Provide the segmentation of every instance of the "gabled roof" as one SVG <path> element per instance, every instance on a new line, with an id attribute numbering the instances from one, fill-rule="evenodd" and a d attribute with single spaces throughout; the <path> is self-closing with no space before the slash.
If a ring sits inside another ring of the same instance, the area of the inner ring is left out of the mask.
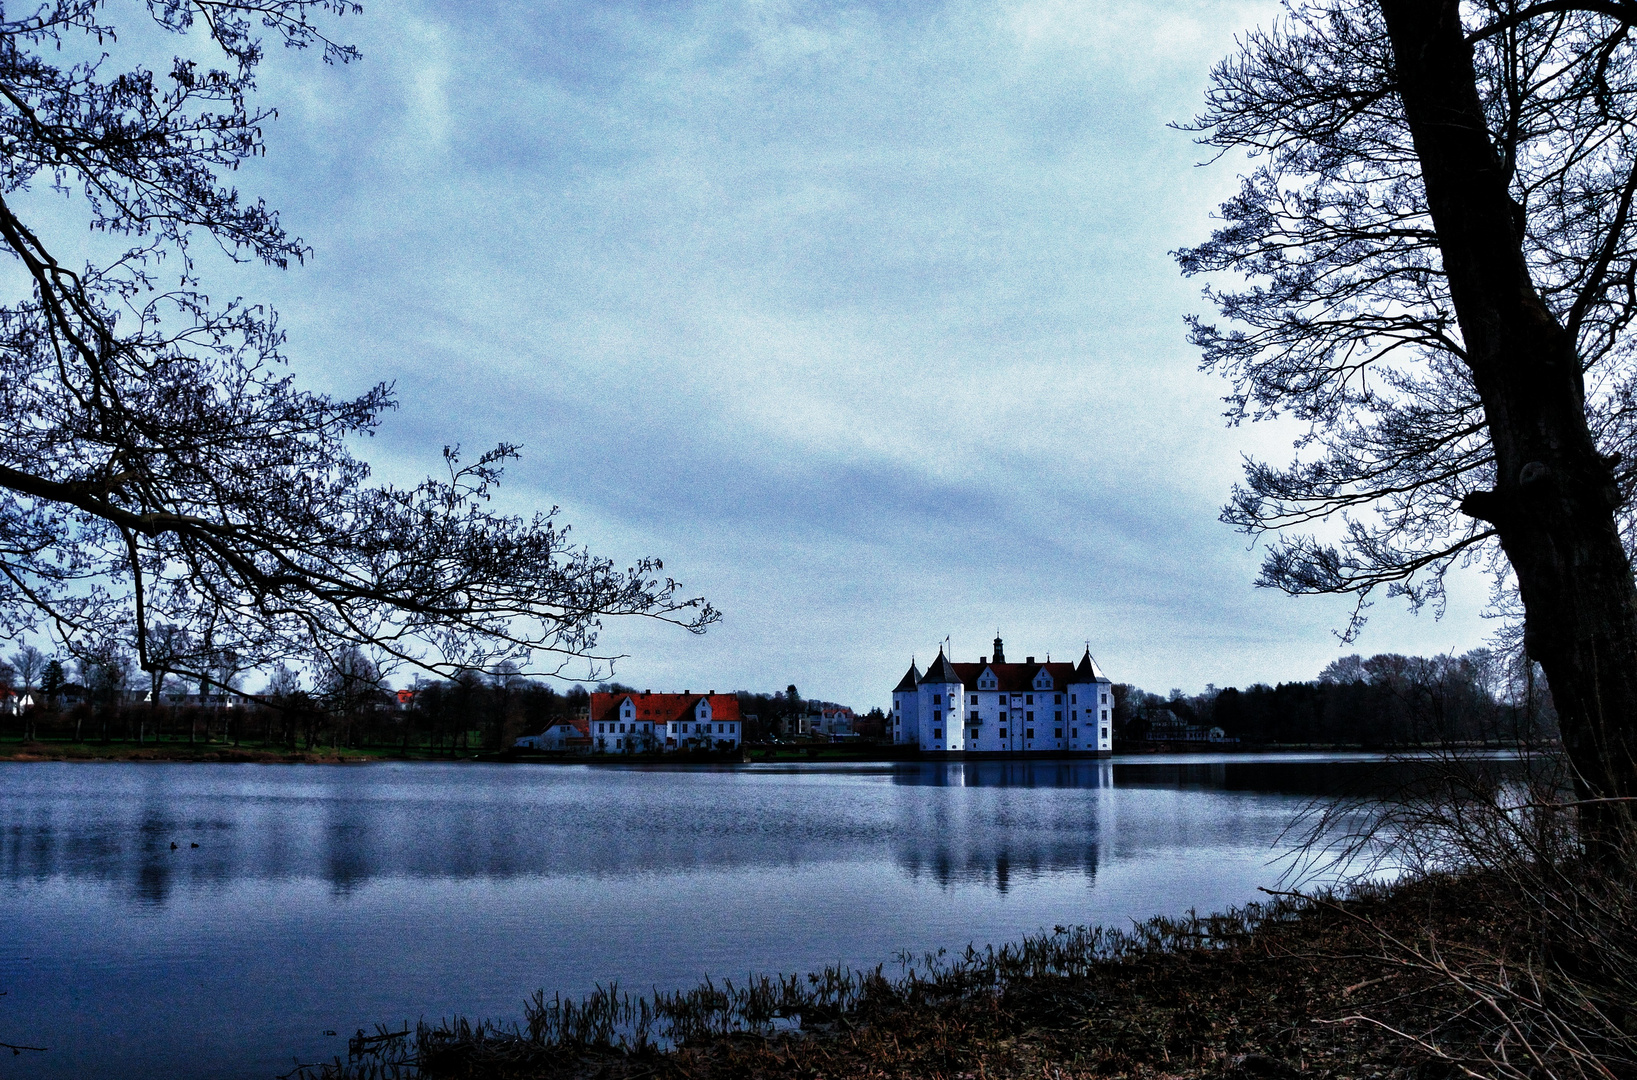
<path id="1" fill-rule="evenodd" d="M 1076 665 L 1063 662 L 1013 663 L 992 664 L 960 663 L 952 665 L 963 685 L 969 690 L 995 690 L 1020 693 L 1042 691 L 1049 689 L 1059 691 L 1071 684 L 1083 684 L 1091 682 L 1098 676 L 1082 675 Z M 1051 687 L 1037 686 L 1036 680 L 1043 670 L 1050 677 Z M 978 685 L 985 673 L 993 673 L 996 685 Z"/>
<path id="2" fill-rule="evenodd" d="M 963 681 L 955 666 L 951 663 L 940 649 L 937 659 L 929 668 L 926 673 L 920 680 L 924 683 L 959 683 Z"/>
<path id="3" fill-rule="evenodd" d="M 895 688 L 894 692 L 908 691 L 914 692 L 921 677 L 916 665 L 912 662 L 911 666 Z"/>
<path id="4" fill-rule="evenodd" d="M 621 706 L 628 701 L 633 704 L 632 721 L 661 724 L 691 720 L 698 702 L 709 701 L 712 721 L 736 721 L 740 719 L 738 698 L 731 694 L 645 693 L 593 693 L 591 697 L 590 721 L 616 721 L 621 719 Z"/>

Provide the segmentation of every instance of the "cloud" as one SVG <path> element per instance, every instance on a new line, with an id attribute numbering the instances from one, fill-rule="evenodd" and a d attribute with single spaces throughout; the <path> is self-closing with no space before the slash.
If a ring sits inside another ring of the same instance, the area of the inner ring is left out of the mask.
<path id="1" fill-rule="evenodd" d="M 630 677 L 643 685 L 783 687 L 863 705 L 883 699 L 911 653 L 951 634 L 963 653 L 984 653 L 998 623 L 1020 653 L 1077 652 L 1088 638 L 1114 677 L 1157 688 L 1312 676 L 1336 651 L 1337 603 L 1290 600 L 1251 589 L 1257 555 L 1215 519 L 1247 448 L 1281 457 L 1284 435 L 1222 427 L 1219 382 L 1198 372 L 1180 322 L 1200 301 L 1166 253 L 1207 233 L 1211 208 L 1235 186 L 1232 164 L 1199 170 L 1190 137 L 1165 126 L 1196 111 L 1209 68 L 1266 4 L 720 2 L 514 5 L 498 10 L 409 3 L 351 22 L 367 59 L 340 70 L 281 55 L 265 82 L 284 109 L 269 157 L 250 173 L 318 252 L 310 268 L 281 277 L 232 270 L 228 280 L 279 303 L 304 380 L 342 393 L 394 378 L 404 403 L 368 450 L 388 476 L 429 469 L 441 444 L 526 443 L 507 495 L 515 507 L 561 504 L 582 540 L 620 560 L 648 552 L 728 612 L 723 628 L 698 639 L 653 626 L 610 626 Z M 1388 615 L 1372 643 L 1409 650 L 1477 643 L 1476 587 L 1443 625 Z"/>

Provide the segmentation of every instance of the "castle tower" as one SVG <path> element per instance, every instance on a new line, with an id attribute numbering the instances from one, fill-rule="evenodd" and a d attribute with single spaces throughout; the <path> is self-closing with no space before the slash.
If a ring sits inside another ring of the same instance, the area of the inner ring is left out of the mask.
<path id="1" fill-rule="evenodd" d="M 1003 644 L 1002 640 L 997 630 L 997 635 L 993 642 L 993 653 L 992 662 L 997 665 L 1005 663 Z"/>
<path id="2" fill-rule="evenodd" d="M 919 683 L 922 676 L 912 659 L 912 664 L 893 691 L 893 711 L 889 721 L 894 742 L 919 744 L 920 740 Z"/>
<path id="3" fill-rule="evenodd" d="M 940 648 L 938 658 L 921 678 L 918 689 L 921 730 L 920 747 L 923 751 L 944 752 L 964 749 L 963 698 L 962 679 Z"/>

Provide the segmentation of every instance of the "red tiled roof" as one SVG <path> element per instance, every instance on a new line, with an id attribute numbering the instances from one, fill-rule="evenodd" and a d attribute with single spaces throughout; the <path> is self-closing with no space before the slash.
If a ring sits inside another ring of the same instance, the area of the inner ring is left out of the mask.
<path id="1" fill-rule="evenodd" d="M 616 721 L 621 719 L 621 707 L 628 699 L 634 704 L 633 721 L 663 724 L 692 720 L 695 707 L 700 700 L 708 700 L 713 721 L 736 721 L 740 719 L 738 698 L 733 694 L 630 693 L 626 694 L 592 693 L 589 718 L 594 721 Z"/>
<path id="2" fill-rule="evenodd" d="M 1052 689 L 1060 690 L 1070 683 L 1088 681 L 1076 676 L 1076 665 L 1066 662 L 981 664 L 977 663 L 957 663 L 951 664 L 966 689 L 978 689 L 978 679 L 987 670 L 993 670 L 1000 690 L 1011 692 L 1035 691 L 1034 679 L 1043 668 L 1047 671 L 1053 682 Z"/>

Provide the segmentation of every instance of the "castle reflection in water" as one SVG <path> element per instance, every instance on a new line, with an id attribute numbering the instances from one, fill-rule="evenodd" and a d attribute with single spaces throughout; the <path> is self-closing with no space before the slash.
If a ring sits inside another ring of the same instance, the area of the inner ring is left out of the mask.
<path id="1" fill-rule="evenodd" d="M 1365 767 L 1347 762 L 1117 761 L 1079 759 L 876 764 L 854 766 L 642 767 L 411 765 L 358 768 L 169 765 L 0 765 L 6 808 L 0 827 L 0 883 L 67 879 L 104 882 L 140 905 L 164 905 L 175 890 L 211 889 L 228 883 L 321 880 L 341 894 L 377 879 L 458 880 L 708 872 L 839 863 L 887 865 L 940 884 L 984 884 L 1002 892 L 1035 875 L 1073 873 L 1092 881 L 1109 854 L 1211 846 L 1257 803 L 1228 793 L 1290 798 L 1334 791 L 1338 771 Z M 1184 807 L 1175 800 L 1189 792 L 1201 797 Z"/>

